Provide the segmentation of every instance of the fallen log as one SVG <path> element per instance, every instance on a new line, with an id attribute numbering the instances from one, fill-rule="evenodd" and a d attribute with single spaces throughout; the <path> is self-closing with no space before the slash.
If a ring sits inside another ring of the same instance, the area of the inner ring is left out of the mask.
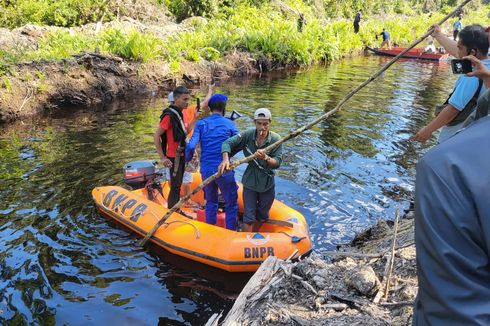
<path id="1" fill-rule="evenodd" d="M 263 297 L 274 285 L 273 277 L 275 278 L 280 267 L 280 262 L 278 258 L 274 256 L 269 256 L 262 264 L 255 274 L 252 277 L 244 288 L 226 317 L 222 324 L 227 326 L 251 323 L 252 321 L 246 320 L 246 316 L 249 315 L 255 315 L 250 311 L 253 309 L 261 309 L 261 306 L 257 304 Z M 243 314 L 244 311 L 248 311 L 248 314 L 246 315 Z"/>

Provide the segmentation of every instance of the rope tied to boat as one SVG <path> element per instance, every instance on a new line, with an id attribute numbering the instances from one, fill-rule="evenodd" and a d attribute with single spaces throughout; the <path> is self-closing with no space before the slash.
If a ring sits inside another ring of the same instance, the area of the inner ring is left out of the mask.
<path id="1" fill-rule="evenodd" d="M 276 148 L 285 142 L 296 137 L 321 122 L 327 119 L 334 114 L 338 112 L 347 101 L 362 89 L 373 81 L 396 62 L 407 52 L 419 44 L 433 33 L 434 28 L 432 26 L 424 35 L 415 41 L 372 75 L 365 81 L 350 92 L 339 102 L 335 108 L 327 112 L 311 122 L 302 127 L 299 128 L 272 144 L 262 149 L 267 153 Z M 209 177 L 188 194 L 180 199 L 154 226 L 150 231 L 138 244 L 142 247 L 172 213 L 179 209 L 183 204 L 204 187 L 219 177 L 224 173 L 218 172 Z M 454 16 L 467 4 L 473 0 L 465 0 L 451 12 L 436 24 L 441 25 L 450 18 Z M 231 163 L 230 170 L 232 170 L 243 163 L 247 163 L 257 158 L 257 154 L 255 154 Z"/>
<path id="2" fill-rule="evenodd" d="M 193 227 L 195 232 L 195 238 L 198 239 L 202 236 L 201 235 L 198 227 L 192 223 L 190 222 L 182 221 L 178 220 L 176 221 L 168 222 L 161 224 L 166 228 L 170 225 L 176 223 L 180 223 L 189 225 Z M 158 220 L 158 217 L 157 218 Z"/>
<path id="3" fill-rule="evenodd" d="M 109 211 L 112 211 L 112 209 L 104 204 L 105 193 L 103 192 L 101 192 L 100 201 L 102 207 Z"/>

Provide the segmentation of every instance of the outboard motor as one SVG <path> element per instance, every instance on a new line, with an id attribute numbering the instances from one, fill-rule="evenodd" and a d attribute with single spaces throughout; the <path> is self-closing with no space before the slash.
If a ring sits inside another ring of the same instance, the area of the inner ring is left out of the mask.
<path id="1" fill-rule="evenodd" d="M 150 160 L 146 160 L 142 161 L 134 161 L 126 164 L 123 168 L 124 179 L 125 183 L 134 189 L 141 189 L 146 185 L 147 181 L 154 177 L 157 171 L 157 162 Z"/>
<path id="2" fill-rule="evenodd" d="M 234 110 L 233 110 L 229 117 L 227 118 L 230 119 L 232 121 L 233 121 L 241 117 L 243 117 L 241 116 L 243 115 L 238 112 Z"/>

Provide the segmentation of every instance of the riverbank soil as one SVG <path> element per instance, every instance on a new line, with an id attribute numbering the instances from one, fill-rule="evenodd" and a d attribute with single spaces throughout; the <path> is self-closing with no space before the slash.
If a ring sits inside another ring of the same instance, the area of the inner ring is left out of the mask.
<path id="1" fill-rule="evenodd" d="M 409 213 L 408 218 L 401 219 L 396 228 L 395 250 L 392 251 L 394 235 L 394 223 L 389 221 L 380 221 L 374 226 L 357 236 L 349 245 L 343 246 L 336 252 L 313 253 L 310 257 L 294 263 L 279 260 L 270 256 L 247 284 L 221 325 L 411 325 L 413 311 L 412 307 L 417 291 L 413 214 Z M 391 254 L 394 253 L 393 266 L 391 270 Z"/>
<path id="2" fill-rule="evenodd" d="M 225 56 L 220 60 L 211 62 L 204 60 L 198 62 L 182 61 L 178 75 L 172 73 L 168 63 L 163 60 L 144 63 L 125 60 L 119 57 L 100 54 L 96 49 L 90 53 L 81 53 L 60 61 L 49 61 L 45 60 L 21 63 L 14 66 L 10 66 L 0 80 L 0 123 L 38 114 L 47 109 L 60 108 L 73 106 L 89 107 L 102 103 L 108 103 L 114 99 L 137 95 L 157 95 L 163 90 L 170 90 L 177 84 L 183 84 L 192 89 L 215 78 L 218 82 L 229 78 L 256 74 L 262 66 L 250 54 L 235 51 Z M 3 35 L 0 39 L 0 48 L 5 50 L 14 47 L 27 48 L 35 48 L 39 40 L 50 31 L 59 27 L 44 27 L 28 25 L 11 31 L 3 29 Z M 162 36 L 187 30 L 186 24 L 167 23 L 158 30 Z M 128 18 L 119 23 L 118 27 L 131 28 L 143 28 L 140 23 Z M 101 27 L 93 23 L 76 29 L 91 29 L 95 34 L 98 29 L 114 26 L 116 22 L 110 22 Z M 265 70 L 269 64 L 263 64 Z"/>

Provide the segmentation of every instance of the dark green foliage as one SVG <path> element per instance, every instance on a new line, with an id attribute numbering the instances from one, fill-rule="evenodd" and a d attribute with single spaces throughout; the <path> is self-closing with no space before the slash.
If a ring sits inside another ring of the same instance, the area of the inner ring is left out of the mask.
<path id="1" fill-rule="evenodd" d="M 218 12 L 218 6 L 223 2 L 220 0 L 165 0 L 165 3 L 168 8 L 173 14 L 179 22 L 183 20 L 192 16 L 198 16 L 209 17 Z"/>
<path id="2" fill-rule="evenodd" d="M 110 4 L 108 0 L 13 0 L 0 0 L 0 26 L 13 28 L 24 25 L 28 23 L 43 25 L 66 26 L 76 26 L 98 21 L 105 13 L 105 19 L 109 19 L 113 16 L 110 10 Z"/>

